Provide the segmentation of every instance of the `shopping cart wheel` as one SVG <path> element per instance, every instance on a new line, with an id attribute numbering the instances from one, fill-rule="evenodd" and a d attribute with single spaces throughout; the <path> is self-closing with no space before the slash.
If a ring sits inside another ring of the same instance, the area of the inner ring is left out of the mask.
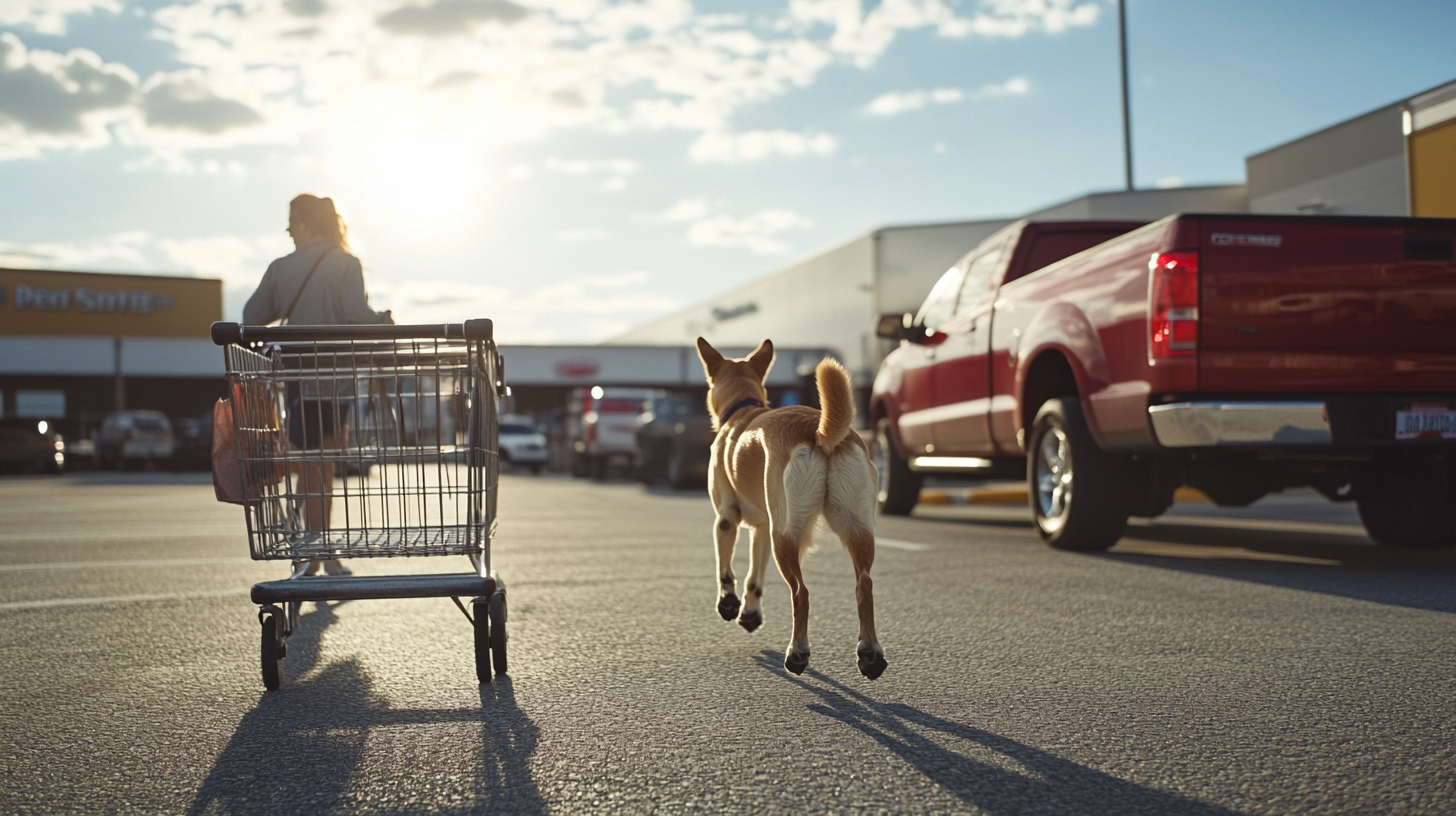
<path id="1" fill-rule="evenodd" d="M 506 623 L 507 613 L 505 591 L 499 590 L 492 595 L 489 603 L 490 635 L 490 647 L 493 665 L 496 675 L 507 675 L 507 640 Z"/>
<path id="2" fill-rule="evenodd" d="M 489 610 L 490 602 L 483 598 L 477 598 L 471 602 L 474 626 L 474 650 L 477 678 L 480 683 L 489 683 L 492 678 L 490 662 L 491 616 Z"/>
<path id="3" fill-rule="evenodd" d="M 281 685 L 281 665 L 282 655 L 280 629 L 280 620 L 281 610 L 271 606 L 266 608 L 260 613 L 261 631 L 261 665 L 263 682 L 267 690 L 278 690 Z"/>

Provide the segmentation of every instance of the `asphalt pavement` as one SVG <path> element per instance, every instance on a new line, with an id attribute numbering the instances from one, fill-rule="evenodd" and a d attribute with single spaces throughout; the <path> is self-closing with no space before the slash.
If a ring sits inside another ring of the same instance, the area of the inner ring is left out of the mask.
<path id="1" fill-rule="evenodd" d="M 1024 814 L 1456 813 L 1456 713 L 1450 679 L 1456 674 L 1456 553 L 1381 550 L 1366 538 L 1352 509 L 1297 490 L 1236 511 L 1186 501 L 1158 520 L 1135 520 L 1118 546 L 1099 555 L 1054 552 L 1038 542 L 1019 506 L 927 504 L 910 517 L 880 519 L 875 608 L 890 669 L 873 683 L 855 671 L 855 603 L 849 558 L 826 539 L 805 565 L 812 598 L 810 670 L 796 677 L 781 668 L 789 633 L 788 591 L 776 575 L 767 584 L 764 627 L 751 634 L 717 617 L 710 507 L 704 495 L 557 477 L 504 476 L 493 562 L 510 589 L 510 675 L 483 686 L 474 680 L 470 624 L 444 599 L 308 604 L 284 665 L 282 691 L 264 693 L 258 669 L 259 628 L 248 586 L 287 574 L 278 563 L 251 561 L 240 509 L 215 503 L 206 474 L 88 474 L 0 479 L 0 813 L 647 813 L 904 812 Z M 357 574 L 464 570 L 465 558 L 353 561 Z"/>

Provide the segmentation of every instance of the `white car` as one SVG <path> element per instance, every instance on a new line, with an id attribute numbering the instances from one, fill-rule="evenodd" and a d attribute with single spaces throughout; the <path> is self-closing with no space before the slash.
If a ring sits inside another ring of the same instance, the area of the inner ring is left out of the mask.
<path id="1" fill-rule="evenodd" d="M 174 437 L 171 425 L 167 417 L 159 411 L 131 410 L 108 413 L 94 440 L 97 467 L 124 469 L 129 460 L 141 461 L 149 466 L 167 461 L 173 455 Z"/>
<path id="2" fill-rule="evenodd" d="M 502 463 L 526 467 L 533 473 L 539 473 L 548 460 L 549 453 L 546 437 L 527 419 L 507 417 L 502 419 L 499 428 L 499 446 Z"/>

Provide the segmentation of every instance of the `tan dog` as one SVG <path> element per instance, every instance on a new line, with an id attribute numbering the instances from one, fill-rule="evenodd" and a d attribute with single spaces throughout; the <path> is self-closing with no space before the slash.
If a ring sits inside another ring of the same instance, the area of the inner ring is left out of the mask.
<path id="1" fill-rule="evenodd" d="M 717 429 L 709 475 L 709 491 L 716 513 L 715 530 L 719 581 L 719 614 L 753 632 L 762 623 L 761 602 L 764 573 L 770 548 L 793 597 L 793 635 L 784 660 L 785 669 L 800 675 L 810 657 L 808 630 L 809 596 L 801 569 L 802 558 L 812 544 L 815 528 L 821 515 L 849 552 L 855 570 L 859 620 L 858 668 L 870 680 L 880 677 L 887 665 L 875 631 L 871 570 L 875 555 L 874 512 L 877 475 L 862 439 L 851 429 L 855 413 L 850 376 L 838 362 L 827 358 L 817 366 L 816 378 L 822 411 L 798 405 L 769 410 L 763 383 L 774 361 L 773 343 L 766 340 L 744 360 L 726 359 L 702 337 L 696 341 L 709 383 L 708 407 Z M 750 566 L 741 613 L 731 564 L 740 524 L 751 528 Z"/>

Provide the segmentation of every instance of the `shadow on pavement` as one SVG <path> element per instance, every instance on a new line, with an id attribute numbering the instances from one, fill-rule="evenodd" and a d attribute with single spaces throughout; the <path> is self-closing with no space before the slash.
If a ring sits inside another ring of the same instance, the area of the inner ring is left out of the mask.
<path id="1" fill-rule="evenodd" d="M 968 805 L 991 814 L 1081 814 L 1085 816 L 1122 816 L 1133 813 L 1175 813 L 1184 816 L 1232 816 L 1232 811 L 1129 782 L 973 726 L 935 716 L 905 704 L 879 702 L 809 668 L 804 678 L 790 675 L 781 667 L 782 653 L 764 649 L 757 658 L 762 667 L 818 697 L 820 702 L 808 704 L 808 709 L 841 722 L 865 734 Z"/>
<path id="2" fill-rule="evenodd" d="M 1112 550 L 1092 556 L 1101 559 L 1222 577 L 1397 606 L 1450 613 L 1456 611 L 1456 551 L 1405 550 L 1352 542 L 1350 537 L 1286 531 L 1268 531 L 1156 524 L 1145 527 L 1130 526 Z"/>
<path id="3" fill-rule="evenodd" d="M 256 708 L 245 715 L 197 793 L 187 814 L 248 814 L 345 812 L 361 809 L 443 809 L 439 804 L 431 807 L 412 794 L 431 794 L 425 785 L 414 791 L 407 781 L 392 793 L 406 798 L 398 802 L 359 799 L 353 783 L 373 728 L 460 723 L 479 723 L 482 745 L 458 745 L 464 754 L 479 754 L 474 776 L 452 780 L 454 791 L 465 798 L 451 801 L 446 809 L 474 812 L 544 813 L 546 809 L 527 765 L 537 746 L 539 730 L 517 706 L 509 677 L 480 686 L 480 708 L 406 710 L 393 708 L 373 690 L 368 676 L 354 659 L 331 664 L 307 677 L 318 664 L 321 635 L 337 618 L 334 604 L 319 604 L 302 616 L 297 632 L 289 639 L 282 691 L 263 693 Z M 450 733 L 436 729 L 432 749 L 449 749 Z"/>

